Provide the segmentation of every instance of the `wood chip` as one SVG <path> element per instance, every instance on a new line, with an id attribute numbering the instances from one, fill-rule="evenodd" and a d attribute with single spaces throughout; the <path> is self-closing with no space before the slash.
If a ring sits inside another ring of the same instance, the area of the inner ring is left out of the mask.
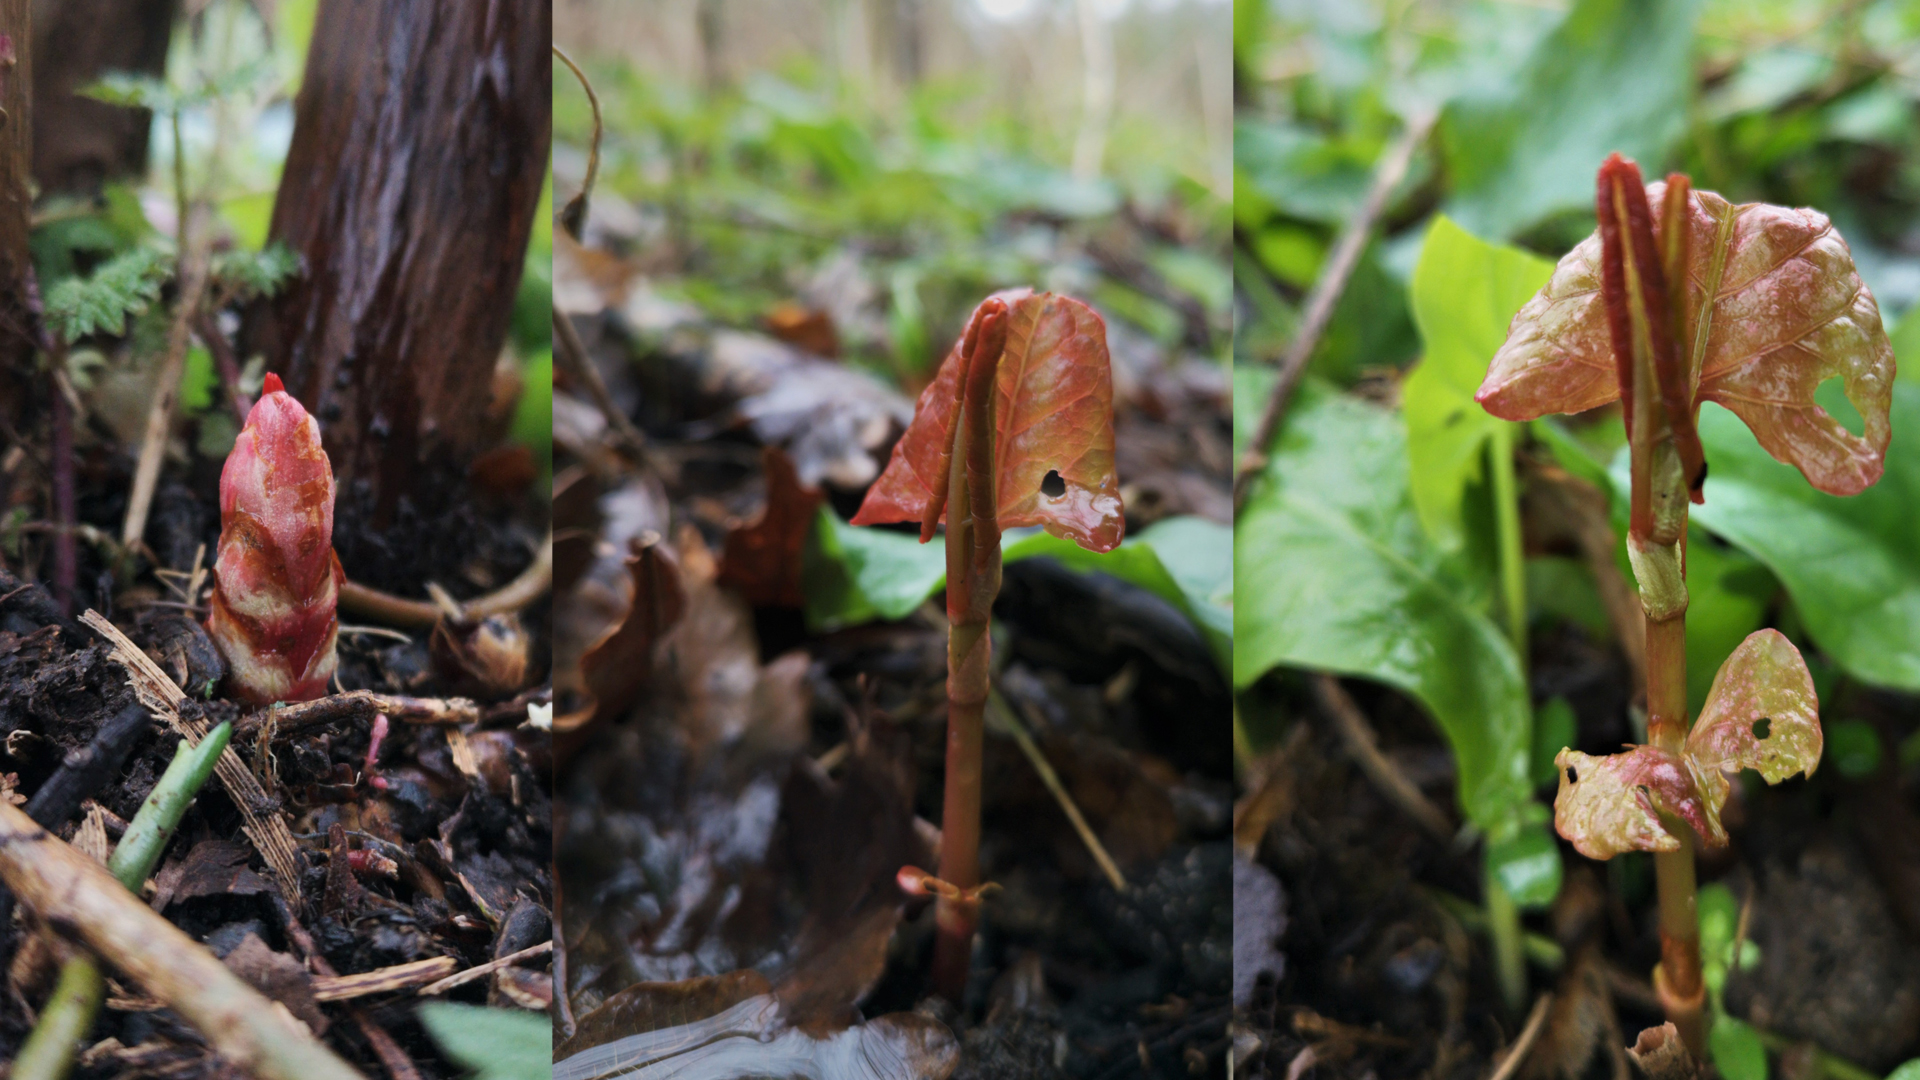
<path id="1" fill-rule="evenodd" d="M 352 975 L 315 978 L 313 982 L 314 998 L 322 1002 L 333 1002 L 406 989 L 441 980 L 458 968 L 458 962 L 454 957 L 441 956 Z"/>
<path id="2" fill-rule="evenodd" d="M 554 943 L 550 940 L 470 968 L 421 988 L 421 996 L 437 995 L 512 965 L 522 960 L 552 953 Z"/>

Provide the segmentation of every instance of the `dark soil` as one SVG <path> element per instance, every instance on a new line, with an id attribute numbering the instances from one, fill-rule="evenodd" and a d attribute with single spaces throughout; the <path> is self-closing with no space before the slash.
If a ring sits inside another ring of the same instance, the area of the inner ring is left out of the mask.
<path id="1" fill-rule="evenodd" d="M 547 733 L 522 728 L 528 700 L 546 700 L 549 621 L 544 600 L 525 613 L 531 661 L 522 687 L 484 692 L 432 648 L 429 632 L 341 633 L 339 685 L 429 698 L 458 693 L 479 700 L 482 720 L 463 729 L 477 766 L 471 776 L 456 766 L 446 729 L 395 722 L 378 755 L 379 788 L 367 766 L 367 724 L 338 722 L 277 737 L 271 723 L 241 723 L 231 743 L 285 813 L 303 862 L 300 898 L 286 897 L 241 830 L 241 815 L 217 780 L 203 789 L 155 871 L 153 906 L 317 1031 L 332 1048 L 369 1076 L 388 1074 L 367 1033 L 385 1032 L 423 1077 L 458 1077 L 414 1017 L 419 998 L 412 990 L 317 1004 L 311 994 L 315 973 L 347 975 L 434 957 L 450 957 L 459 971 L 547 939 L 551 905 L 551 752 Z M 126 673 L 92 631 L 63 618 L 46 590 L 0 568 L 0 734 L 14 791 L 31 798 L 69 751 L 88 742 L 106 719 L 133 701 Z M 510 502 L 475 493 L 458 477 L 434 477 L 436 528 L 407 513 L 391 533 L 372 532 L 343 496 L 334 540 L 348 576 L 414 599 L 429 579 L 465 599 L 498 587 L 525 567 L 546 515 L 530 495 Z M 218 697 L 219 657 L 198 625 L 205 611 L 158 579 L 144 553 L 116 568 L 95 544 L 81 543 L 76 611 L 89 605 L 107 615 L 190 691 L 186 708 L 213 722 L 241 719 L 241 708 Z M 75 1076 L 90 1080 L 121 1076 L 232 1076 L 196 1032 L 167 1010 L 109 1004 L 96 1023 Z M 218 461 L 192 452 L 162 472 L 146 543 L 161 567 L 186 573 L 204 544 L 203 568 L 218 541 Z M 12 961 L 0 1007 L 0 1060 L 12 1058 L 58 971 L 28 922 L 0 925 L 0 954 Z M 77 472 L 79 519 L 109 535 L 119 531 L 133 454 L 94 431 Z M 86 795 L 118 819 L 131 819 L 173 754 L 179 739 L 156 719 L 108 784 Z M 540 1009 L 552 991 L 545 973 L 525 968 L 452 990 L 446 1000 Z M 45 547 L 30 539 L 21 560 L 33 569 L 45 566 Z M 347 868 L 347 855 L 391 861 L 361 874 Z M 70 840 L 85 814 L 49 824 Z M 115 983 L 108 998 L 138 999 L 139 988 Z M 343 611 L 342 625 L 369 622 Z"/>

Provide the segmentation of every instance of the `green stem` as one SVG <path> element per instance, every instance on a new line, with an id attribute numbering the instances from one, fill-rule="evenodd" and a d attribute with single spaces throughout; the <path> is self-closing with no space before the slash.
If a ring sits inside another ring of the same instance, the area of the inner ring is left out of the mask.
<path id="1" fill-rule="evenodd" d="M 1496 515 L 1499 567 L 1508 634 L 1524 667 L 1528 656 L 1524 553 L 1514 461 L 1514 425 L 1502 422 L 1496 425 L 1488 444 Z"/>
<path id="2" fill-rule="evenodd" d="M 83 953 L 68 961 L 62 970 L 60 978 L 35 1027 L 23 1045 L 9 1075 L 12 1080 L 61 1080 L 70 1071 L 78 1044 L 90 1031 L 104 996 L 104 980 L 98 965 Z"/>
<path id="3" fill-rule="evenodd" d="M 1527 982 L 1524 942 L 1517 906 L 1490 871 L 1486 874 L 1484 890 L 1488 932 L 1493 948 L 1496 975 L 1503 1001 L 1511 1012 L 1518 1013 L 1526 1003 Z"/>
<path id="4" fill-rule="evenodd" d="M 232 724 L 224 721 L 196 746 L 181 742 L 171 763 L 140 808 L 107 862 L 108 869 L 125 888 L 137 894 L 200 788 L 204 786 L 230 739 Z M 64 963 L 60 979 L 36 1026 L 25 1041 L 10 1076 L 14 1080 L 61 1080 L 70 1070 L 76 1048 L 90 1030 L 104 996 L 105 985 L 100 966 L 92 956 L 81 952 Z"/>
<path id="5" fill-rule="evenodd" d="M 194 747 L 182 742 L 169 766 L 137 813 L 107 862 L 108 868 L 130 891 L 138 893 L 194 798 L 212 774 L 220 756 L 228 744 L 232 730 L 232 724 L 224 721 Z"/>

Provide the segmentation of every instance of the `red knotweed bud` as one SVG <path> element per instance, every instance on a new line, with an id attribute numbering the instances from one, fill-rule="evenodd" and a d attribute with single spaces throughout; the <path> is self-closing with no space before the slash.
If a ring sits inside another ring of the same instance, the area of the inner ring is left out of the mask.
<path id="1" fill-rule="evenodd" d="M 343 573 L 331 544 L 335 483 L 316 422 L 273 374 L 267 374 L 262 398 L 254 405 L 224 467 L 220 484 L 222 527 L 215 567 L 216 583 L 208 629 L 231 668 L 226 691 L 236 699 L 253 704 L 309 700 L 324 695 L 336 666 L 336 598 Z"/>

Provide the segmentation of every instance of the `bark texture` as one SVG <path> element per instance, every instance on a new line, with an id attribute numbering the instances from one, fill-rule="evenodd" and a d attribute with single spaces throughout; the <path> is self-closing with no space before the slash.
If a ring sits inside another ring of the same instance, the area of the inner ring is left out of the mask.
<path id="1" fill-rule="evenodd" d="M 350 488 L 369 496 L 373 525 L 382 525 L 413 486 L 464 460 L 479 441 L 496 358 L 505 341 L 549 153 L 551 84 L 551 10 L 547 0 L 322 0 L 296 110 L 296 125 L 270 232 L 304 257 L 306 273 L 258 314 L 256 342 L 292 393 L 317 416 L 344 496 Z"/>
<path id="2" fill-rule="evenodd" d="M 31 41 L 29 0 L 0 0 L 0 372 L 25 371 L 23 363 L 32 354 L 33 332 L 27 298 L 30 269 L 28 241 L 31 210 L 29 175 L 32 145 L 30 135 Z"/>
<path id="3" fill-rule="evenodd" d="M 147 164 L 152 112 L 112 106 L 75 94 L 111 71 L 163 76 L 171 29 L 179 11 L 179 0 L 32 0 L 34 25 L 33 50 L 37 58 L 32 83 L 35 102 L 32 126 L 35 177 L 44 192 L 95 193 L 107 179 L 142 176 Z"/>

